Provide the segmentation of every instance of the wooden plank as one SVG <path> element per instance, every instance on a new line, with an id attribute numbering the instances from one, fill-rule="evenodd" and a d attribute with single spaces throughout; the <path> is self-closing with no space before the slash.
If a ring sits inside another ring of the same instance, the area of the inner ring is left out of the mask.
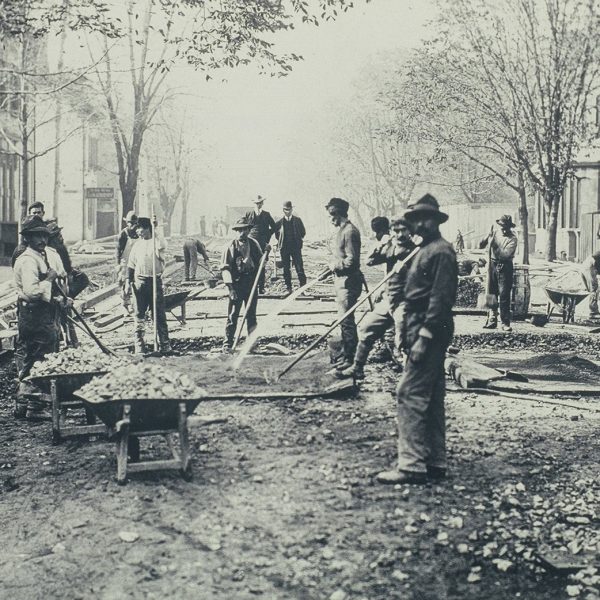
<path id="1" fill-rule="evenodd" d="M 181 469 L 181 461 L 172 459 L 167 459 L 163 460 L 146 461 L 127 464 L 127 468 L 130 473 L 142 472 L 146 472 L 158 470 L 177 470 Z"/>

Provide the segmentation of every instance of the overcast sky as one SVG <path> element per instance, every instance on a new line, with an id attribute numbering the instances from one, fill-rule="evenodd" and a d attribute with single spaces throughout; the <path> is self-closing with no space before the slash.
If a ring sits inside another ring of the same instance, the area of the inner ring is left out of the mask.
<path id="1" fill-rule="evenodd" d="M 190 126 L 207 148 L 208 174 L 200 165 L 195 200 L 206 213 L 224 212 L 224 205 L 246 205 L 259 193 L 268 197 L 268 209 L 279 215 L 282 201 L 289 199 L 310 222 L 323 216 L 315 213 L 336 190 L 335 173 L 328 174 L 324 164 L 330 148 L 330 130 L 337 106 L 343 106 L 353 92 L 353 84 L 367 64 L 378 54 L 400 48 L 411 48 L 426 35 L 425 23 L 432 15 L 433 0 L 374 0 L 366 6 L 362 3 L 336 20 L 317 27 L 305 26 L 280 36 L 280 48 L 301 54 L 304 58 L 287 78 L 260 77 L 252 68 L 225 72 L 227 82 L 219 78 L 205 83 L 203 74 L 197 74 L 184 67 L 176 68 L 175 81 L 186 85 L 193 97 L 186 96 L 187 111 L 193 121 Z"/>

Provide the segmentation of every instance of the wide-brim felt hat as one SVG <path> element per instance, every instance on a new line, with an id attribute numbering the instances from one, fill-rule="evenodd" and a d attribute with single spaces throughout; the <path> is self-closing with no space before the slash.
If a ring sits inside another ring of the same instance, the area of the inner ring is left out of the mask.
<path id="1" fill-rule="evenodd" d="M 256 203 L 260 203 L 265 202 L 266 198 L 260 195 L 258 195 L 253 201 L 256 205 Z"/>
<path id="2" fill-rule="evenodd" d="M 516 224 L 512 221 L 512 216 L 508 214 L 504 214 L 500 218 L 496 220 L 496 223 L 500 225 L 502 227 L 515 228 Z"/>
<path id="3" fill-rule="evenodd" d="M 231 229 L 236 230 L 241 230 L 246 229 L 251 227 L 250 223 L 248 222 L 246 218 L 243 217 L 239 219 L 231 226 Z"/>
<path id="4" fill-rule="evenodd" d="M 430 194 L 426 194 L 414 203 L 408 205 L 407 211 L 403 215 L 404 219 L 409 220 L 416 218 L 416 217 L 425 215 L 435 217 L 439 223 L 444 223 L 449 219 L 448 215 L 440 210 L 438 201 Z"/>
<path id="5" fill-rule="evenodd" d="M 28 216 L 23 220 L 20 231 L 21 235 L 26 235 L 36 233 L 44 233 L 49 235 L 49 231 L 47 225 L 39 215 L 32 215 Z"/>
<path id="6" fill-rule="evenodd" d="M 60 234 L 63 228 L 59 226 L 57 222 L 55 220 L 48 222 L 46 227 L 47 227 L 48 232 L 51 237 Z"/>
<path id="7" fill-rule="evenodd" d="M 137 222 L 138 218 L 135 212 L 136 211 L 131 210 L 123 217 L 123 221 L 127 222 L 131 222 L 133 223 Z"/>

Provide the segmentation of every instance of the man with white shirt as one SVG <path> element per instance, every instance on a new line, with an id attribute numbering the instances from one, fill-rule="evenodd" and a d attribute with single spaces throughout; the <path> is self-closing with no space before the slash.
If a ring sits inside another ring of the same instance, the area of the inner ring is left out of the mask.
<path id="1" fill-rule="evenodd" d="M 57 288 L 61 280 L 66 281 L 66 273 L 58 253 L 47 245 L 49 234 L 47 227 L 40 216 L 35 215 L 26 217 L 21 227 L 21 235 L 26 247 L 16 260 L 13 268 L 15 285 L 17 291 L 18 335 L 15 357 L 18 373 L 19 387 L 15 401 L 15 417 L 33 420 L 47 419 L 50 415 L 43 402 L 35 397 L 35 388 L 23 380 L 29 375 L 34 362 L 43 359 L 46 354 L 58 351 L 60 323 L 59 316 L 62 296 Z"/>
<path id="2" fill-rule="evenodd" d="M 283 203 L 283 210 L 284 216 L 276 224 L 276 228 L 275 235 L 278 241 L 280 254 L 283 265 L 283 275 L 288 294 L 292 292 L 292 287 L 291 262 L 293 262 L 298 278 L 300 288 L 306 284 L 306 276 L 304 270 L 302 251 L 303 242 L 306 232 L 302 219 L 293 214 L 293 208 L 291 200 Z"/>
<path id="3" fill-rule="evenodd" d="M 171 352 L 165 308 L 162 278 L 165 262 L 166 242 L 162 236 L 156 234 L 156 240 L 152 240 L 155 230 L 149 217 L 139 217 L 137 223 L 137 231 L 139 239 L 134 244 L 129 255 L 128 264 L 128 285 L 132 286 L 136 302 L 135 321 L 136 326 L 135 354 L 145 354 L 147 350 L 144 338 L 146 314 L 149 309 L 156 322 L 159 346 L 158 350 L 163 354 Z M 153 312 L 153 297 L 154 267 L 156 274 L 156 316 Z"/>

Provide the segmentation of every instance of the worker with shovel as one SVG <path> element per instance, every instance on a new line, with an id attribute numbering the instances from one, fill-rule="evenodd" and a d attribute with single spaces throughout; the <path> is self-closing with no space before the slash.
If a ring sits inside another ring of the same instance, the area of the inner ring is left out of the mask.
<path id="1" fill-rule="evenodd" d="M 500 305 L 500 319 L 502 323 L 502 331 L 512 331 L 510 324 L 510 294 L 513 284 L 513 259 L 517 250 L 517 237 L 512 230 L 516 227 L 510 215 L 502 215 L 496 222 L 497 226 L 492 227 L 490 233 L 479 242 L 479 247 L 484 248 L 489 245 L 490 262 L 488 266 L 489 288 L 488 293 L 498 297 L 498 302 L 493 304 L 489 311 L 487 320 L 483 329 L 496 329 L 498 325 L 498 309 L 496 305 Z"/>
<path id="2" fill-rule="evenodd" d="M 60 314 L 62 298 L 57 293 L 58 280 L 67 278 L 59 255 L 55 251 L 47 247 L 49 233 L 46 225 L 39 215 L 27 216 L 21 227 L 21 235 L 25 245 L 25 250 L 16 260 L 14 266 L 14 278 L 17 295 L 18 335 L 15 357 L 19 381 L 15 405 L 15 417 L 33 420 L 47 419 L 51 416 L 44 403 L 35 394 L 36 389 L 24 380 L 29 374 L 34 362 L 43 359 L 46 354 L 59 351 Z"/>
<path id="3" fill-rule="evenodd" d="M 135 300 L 135 322 L 136 326 L 134 348 L 136 354 L 144 354 L 148 351 L 145 342 L 145 324 L 147 311 L 151 310 L 156 329 L 158 340 L 158 348 L 154 349 L 162 354 L 172 353 L 169 337 L 164 298 L 162 275 L 164 269 L 167 244 L 164 238 L 156 234 L 156 221 L 152 222 L 149 217 L 139 217 L 137 221 L 137 234 L 139 238 L 131 250 L 128 261 L 128 274 L 127 285 L 132 287 Z"/>
<path id="4" fill-rule="evenodd" d="M 406 278 L 407 268 L 403 268 L 394 274 L 387 282 L 386 294 L 374 305 L 374 309 L 368 313 L 359 327 L 359 337 L 353 363 L 349 368 L 338 371 L 340 377 L 353 377 L 357 379 L 364 379 L 364 366 L 371 351 L 376 341 L 384 336 L 390 327 L 394 327 L 398 332 L 402 324 L 404 311 L 404 290 Z M 409 222 L 402 218 L 397 218 L 392 221 L 393 237 L 389 239 L 385 245 L 374 249 L 366 263 L 370 266 L 385 264 L 387 274 L 393 270 L 397 262 L 405 259 L 413 250 L 415 246 L 411 238 Z"/>
<path id="5" fill-rule="evenodd" d="M 331 242 L 332 259 L 329 268 L 334 276 L 334 286 L 339 317 L 343 315 L 359 300 L 363 283 L 363 277 L 360 267 L 361 237 L 359 230 L 348 219 L 349 204 L 346 200 L 339 198 L 331 198 L 326 207 L 332 224 L 337 230 L 335 235 Z M 354 312 L 341 321 L 342 354 L 338 359 L 336 368 L 341 371 L 347 369 L 353 365 L 358 338 Z"/>
<path id="6" fill-rule="evenodd" d="M 245 304 L 245 317 L 249 334 L 255 329 L 257 324 L 256 313 L 258 297 L 256 290 L 260 276 L 261 267 L 264 267 L 263 250 L 256 239 L 249 237 L 251 222 L 245 217 L 238 220 L 231 228 L 237 232 L 238 237 L 230 243 L 224 253 L 221 266 L 222 275 L 229 292 L 229 299 L 227 319 L 225 331 L 225 339 L 223 343 L 223 351 L 228 352 L 232 350 L 237 327 L 238 319 L 242 305 Z M 265 254 L 271 249 L 267 243 L 264 250 Z"/>
<path id="7" fill-rule="evenodd" d="M 456 256 L 453 245 L 441 237 L 439 226 L 448 220 L 448 215 L 440 211 L 438 201 L 427 193 L 408 209 L 404 217 L 410 224 L 414 234 L 421 237 L 420 248 L 412 262 L 407 275 L 405 289 L 405 313 L 403 329 L 403 344 L 408 350 L 408 360 L 397 390 L 398 412 L 398 461 L 396 469 L 378 474 L 377 479 L 380 483 L 399 484 L 425 483 L 429 479 L 440 479 L 446 475 L 445 424 L 445 377 L 444 364 L 446 352 L 454 330 L 452 311 L 456 296 L 458 278 Z"/>
<path id="8" fill-rule="evenodd" d="M 184 241 L 183 245 L 184 267 L 184 271 L 185 281 L 195 280 L 198 266 L 198 254 L 200 253 L 202 256 L 206 265 L 209 266 L 210 261 L 204 244 L 197 239 L 189 235 Z"/>

